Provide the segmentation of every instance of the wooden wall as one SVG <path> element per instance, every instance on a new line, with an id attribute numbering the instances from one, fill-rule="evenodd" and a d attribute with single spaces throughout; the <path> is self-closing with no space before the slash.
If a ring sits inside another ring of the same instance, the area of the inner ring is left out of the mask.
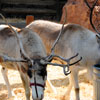
<path id="1" fill-rule="evenodd" d="M 18 16 L 19 14 L 19 16 L 23 15 L 22 16 L 30 15 L 34 15 L 35 17 L 35 18 L 54 19 L 58 20 L 60 19 L 63 5 L 65 4 L 67 0 L 0 0 L 1 4 L 0 6 L 1 12 L 7 15 L 11 15 L 15 16 L 13 15 Z"/>

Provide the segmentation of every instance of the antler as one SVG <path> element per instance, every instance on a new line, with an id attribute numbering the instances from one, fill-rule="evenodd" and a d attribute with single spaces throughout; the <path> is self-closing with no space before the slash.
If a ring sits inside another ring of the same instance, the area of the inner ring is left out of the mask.
<path id="1" fill-rule="evenodd" d="M 67 59 L 66 59 L 62 57 L 57 55 L 53 55 L 52 58 L 55 57 L 57 57 L 65 61 L 67 64 L 58 64 L 49 62 L 45 60 L 46 61 L 42 60 L 41 61 L 42 64 L 47 64 L 57 66 L 63 67 L 64 74 L 67 75 L 71 73 L 71 71 L 69 71 L 69 66 L 71 66 L 77 63 L 82 60 L 82 57 L 80 57 L 80 59 L 76 61 L 75 62 L 70 64 L 70 61 L 74 58 L 78 56 L 78 54 L 76 54 L 76 55 L 71 57 Z M 67 72 L 66 70 L 67 67 Z"/>
<path id="2" fill-rule="evenodd" d="M 60 38 L 63 32 L 64 26 L 66 22 L 67 12 L 66 8 L 65 11 L 66 9 L 65 19 L 62 25 L 62 27 L 58 36 L 53 45 L 51 49 L 51 54 L 54 54 L 54 49 Z"/>
<path id="3" fill-rule="evenodd" d="M 0 62 L 10 62 L 8 61 L 13 62 L 27 62 L 27 60 L 20 59 L 16 59 L 12 57 L 10 57 L 6 55 L 1 55 L 0 53 Z"/>
<path id="4" fill-rule="evenodd" d="M 54 54 L 54 51 L 55 47 L 59 40 L 63 32 L 64 26 L 66 22 L 67 12 L 67 10 L 65 8 L 66 12 L 63 24 L 62 25 L 62 26 L 57 38 L 53 44 L 53 46 L 51 48 L 51 53 L 46 59 L 46 60 L 50 60 L 55 56 L 57 56 L 58 57 L 58 56 Z M 59 57 L 60 59 L 63 57 Z"/>
<path id="5" fill-rule="evenodd" d="M 51 49 L 51 54 L 47 57 L 46 58 L 46 62 L 44 63 L 52 65 L 59 66 L 63 67 L 64 74 L 67 75 L 70 73 L 69 68 L 69 66 L 73 65 L 79 62 L 82 58 L 81 56 L 80 59 L 71 64 L 70 65 L 70 60 L 78 56 L 78 54 L 75 54 L 77 55 L 70 57 L 72 58 L 66 59 L 60 56 L 54 54 L 54 50 L 56 45 L 58 42 L 60 38 L 63 33 L 64 26 L 66 22 L 66 19 L 67 13 L 65 15 L 65 19 L 63 23 L 60 31 L 58 36 L 53 45 Z M 65 64 L 59 64 L 48 62 L 49 61 L 50 61 L 55 57 L 61 58 L 60 59 L 65 61 L 67 64 L 63 65 Z M 66 68 L 67 66 L 67 70 L 66 72 Z M 68 11 L 66 10 L 65 8 L 66 12 Z"/>
<path id="6" fill-rule="evenodd" d="M 26 53 L 25 52 L 21 41 L 18 33 L 7 21 L 5 17 L 0 13 L 0 15 L 6 23 L 10 28 L 13 33 L 15 33 L 19 44 L 21 53 L 24 59 L 30 60 L 30 59 Z"/>
<path id="7" fill-rule="evenodd" d="M 84 0 L 87 6 L 89 7 L 90 11 L 90 24 L 91 24 L 93 29 L 99 34 L 100 34 L 100 33 L 93 24 L 92 18 L 93 12 L 93 11 L 98 0 L 96 0 L 94 4 L 93 3 L 92 8 L 87 1 L 88 0 Z"/>

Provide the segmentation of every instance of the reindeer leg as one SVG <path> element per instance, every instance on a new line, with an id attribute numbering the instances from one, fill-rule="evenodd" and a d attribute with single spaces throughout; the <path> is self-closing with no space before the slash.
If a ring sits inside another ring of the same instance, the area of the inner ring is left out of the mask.
<path id="1" fill-rule="evenodd" d="M 49 87 L 50 91 L 54 93 L 55 94 L 57 94 L 56 88 L 54 87 L 48 78 L 47 79 L 47 86 Z"/>
<path id="2" fill-rule="evenodd" d="M 74 100 L 80 100 L 79 95 L 79 90 L 78 77 L 78 68 L 77 70 L 76 66 L 72 66 L 71 73 L 69 79 L 69 85 L 67 91 L 64 96 L 63 99 L 66 100 L 70 100 L 70 95 L 73 84 L 74 85 L 75 91 L 75 95 L 76 99 Z"/>
<path id="3" fill-rule="evenodd" d="M 20 74 L 24 88 L 25 90 L 26 100 L 30 100 L 30 91 L 29 84 L 28 75 L 27 77 L 26 73 L 24 73 L 20 72 Z"/>
<path id="4" fill-rule="evenodd" d="M 88 79 L 91 84 L 93 84 L 93 67 L 89 66 L 88 65 L 87 71 L 87 75 L 86 73 L 87 77 L 86 78 Z"/>
<path id="5" fill-rule="evenodd" d="M 67 89 L 67 90 L 62 98 L 64 100 L 70 100 L 70 95 L 72 87 L 73 86 L 71 74 L 69 76 L 69 85 Z"/>
<path id="6" fill-rule="evenodd" d="M 71 76 L 72 82 L 74 85 L 75 90 L 75 94 L 76 100 L 80 100 L 79 93 L 79 88 L 78 75 L 78 66 L 73 66 L 71 70 Z"/>
<path id="7" fill-rule="evenodd" d="M 4 80 L 8 90 L 8 97 L 9 99 L 12 95 L 11 87 L 8 79 L 7 72 L 8 70 L 6 68 L 2 67 L 1 72 L 3 76 Z"/>

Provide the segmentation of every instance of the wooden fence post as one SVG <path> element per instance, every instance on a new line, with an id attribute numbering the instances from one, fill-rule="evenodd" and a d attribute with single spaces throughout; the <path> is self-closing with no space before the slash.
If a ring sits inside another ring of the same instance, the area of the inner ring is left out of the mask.
<path id="1" fill-rule="evenodd" d="M 30 24 L 33 20 L 34 22 L 34 16 L 30 15 L 27 15 L 26 18 L 26 25 Z"/>

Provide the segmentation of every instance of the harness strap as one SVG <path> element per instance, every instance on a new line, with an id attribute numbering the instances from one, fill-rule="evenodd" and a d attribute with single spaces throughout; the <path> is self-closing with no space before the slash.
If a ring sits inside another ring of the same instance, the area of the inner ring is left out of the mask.
<path id="1" fill-rule="evenodd" d="M 35 88 L 37 97 L 38 99 L 38 95 L 36 83 L 35 72 L 34 73 L 34 78 Z"/>
<path id="2" fill-rule="evenodd" d="M 46 86 L 38 83 L 30 83 L 30 87 L 33 86 L 38 86 L 44 88 Z"/>
<path id="3" fill-rule="evenodd" d="M 38 97 L 38 93 L 37 86 L 39 86 L 43 88 L 44 88 L 45 85 L 42 85 L 36 82 L 35 71 L 34 74 L 34 83 L 30 83 L 30 86 L 34 86 L 35 88 L 37 99 Z"/>

